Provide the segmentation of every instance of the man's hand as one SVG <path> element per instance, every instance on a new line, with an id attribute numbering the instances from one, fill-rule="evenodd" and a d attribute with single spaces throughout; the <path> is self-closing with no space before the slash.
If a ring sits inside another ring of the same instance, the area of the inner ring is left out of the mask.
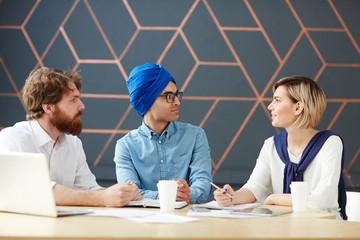
<path id="1" fill-rule="evenodd" d="M 176 201 L 186 201 L 189 205 L 190 203 L 190 195 L 191 189 L 190 189 L 188 184 L 185 180 L 181 179 L 172 179 L 173 181 L 177 181 L 178 185 L 178 187 Z"/>
<path id="2" fill-rule="evenodd" d="M 132 200 L 138 200 L 142 199 L 142 197 L 138 190 L 137 185 L 131 182 L 129 183 L 124 183 L 116 184 L 112 186 L 105 189 L 101 190 L 101 199 L 103 203 L 102 205 L 106 207 L 119 207 L 127 205 Z"/>

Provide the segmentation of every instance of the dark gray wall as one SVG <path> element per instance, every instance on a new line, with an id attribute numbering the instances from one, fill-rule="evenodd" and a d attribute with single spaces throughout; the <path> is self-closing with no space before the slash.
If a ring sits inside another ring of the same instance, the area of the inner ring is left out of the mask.
<path id="1" fill-rule="evenodd" d="M 360 1 L 354 0 L 271 0 L 209 0 L 205 1 L 183 0 L 41 0 L 2 0 L 0 4 L 0 107 L 2 111 L 0 119 L 0 129 L 25 119 L 25 110 L 18 95 L 29 72 L 34 69 L 43 66 L 77 70 L 83 77 L 83 98 L 86 108 L 83 116 L 84 128 L 81 138 L 92 170 L 101 182 L 115 182 L 113 157 L 115 142 L 130 130 L 141 124 L 141 118 L 131 109 L 125 82 L 129 73 L 134 66 L 148 62 L 160 63 L 173 75 L 180 89 L 184 90 L 185 98 L 181 105 L 181 120 L 203 127 L 207 134 L 212 150 L 211 154 L 214 168 L 214 178 L 217 183 L 243 184 L 248 178 L 264 140 L 278 131 L 271 126 L 266 108 L 272 96 L 271 85 L 283 76 L 302 75 L 315 79 L 324 90 L 329 100 L 328 107 L 318 129 L 330 129 L 341 135 L 345 141 L 347 186 L 358 187 L 360 183 L 360 126 Z"/>

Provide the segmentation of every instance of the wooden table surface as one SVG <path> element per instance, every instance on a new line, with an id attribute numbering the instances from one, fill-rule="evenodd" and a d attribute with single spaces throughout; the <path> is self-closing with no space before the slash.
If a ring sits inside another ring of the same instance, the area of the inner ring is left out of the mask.
<path id="1" fill-rule="evenodd" d="M 74 216 L 54 218 L 8 213 L 0 213 L 0 239 L 7 239 L 108 239 L 225 239 L 360 239 L 360 222 L 351 222 L 336 220 L 333 214 L 317 210 L 309 210 L 302 213 L 292 213 L 280 216 L 272 217 L 263 217 L 236 219 L 205 217 L 196 217 L 200 221 L 185 223 L 141 223 L 121 218 L 110 217 L 78 216 Z M 189 206 L 173 213 L 186 216 Z M 159 211 L 159 209 L 146 209 L 148 211 Z M 146 208 L 135 208 L 143 211 Z M 94 209 L 105 209 L 103 208 L 91 208 Z"/>

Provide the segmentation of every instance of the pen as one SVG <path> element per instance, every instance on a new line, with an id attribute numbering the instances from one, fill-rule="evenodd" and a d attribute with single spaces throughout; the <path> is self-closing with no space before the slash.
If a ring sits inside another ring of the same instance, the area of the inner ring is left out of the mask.
<path id="1" fill-rule="evenodd" d="M 221 191 L 222 189 L 215 184 L 211 182 L 209 183 L 216 188 Z M 232 200 L 233 196 L 231 194 L 227 193 L 225 194 L 228 195 Z"/>

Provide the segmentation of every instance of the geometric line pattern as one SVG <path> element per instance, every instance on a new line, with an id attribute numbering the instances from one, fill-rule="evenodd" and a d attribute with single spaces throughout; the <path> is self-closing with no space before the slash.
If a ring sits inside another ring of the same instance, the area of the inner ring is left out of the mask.
<path id="1" fill-rule="evenodd" d="M 20 92 L 26 76 L 31 70 L 45 66 L 77 70 L 83 77 L 83 99 L 94 104 L 85 106 L 82 140 L 92 169 L 100 179 L 107 179 L 106 175 L 113 170 L 112 160 L 115 141 L 140 124 L 141 118 L 135 114 L 130 105 L 125 83 L 129 73 L 134 66 L 148 62 L 162 64 L 175 78 L 181 91 L 185 92 L 181 119 L 205 128 L 212 151 L 213 177 L 219 182 L 232 182 L 243 183 L 248 177 L 264 139 L 281 130 L 272 128 L 269 121 L 262 131 L 258 130 L 271 118 L 267 106 L 271 99 L 273 83 L 283 76 L 296 74 L 310 77 L 317 81 L 329 97 L 327 110 L 319 127 L 333 130 L 344 137 L 346 153 L 345 174 L 348 186 L 354 189 L 360 186 L 360 143 L 359 139 L 360 101 L 359 87 L 360 83 L 360 32 L 349 9 L 360 9 L 360 3 L 329 0 L 325 1 L 283 1 L 271 2 L 255 0 L 234 1 L 230 0 L 146 1 L 142 0 L 104 1 L 80 0 L 68 1 L 53 19 L 45 10 L 53 3 L 43 0 L 30 1 L 12 0 L 1 0 L 0 8 L 0 76 L 5 76 L 0 80 L 1 86 L 10 85 L 12 89 L 5 88 L 0 91 L 0 106 L 6 110 L 6 100 L 16 98 L 24 107 Z M 98 69 L 105 64 L 112 69 L 107 79 L 95 79 L 85 69 Z M 0 130 L 24 118 L 7 119 L 3 115 L 0 120 Z M 349 80 L 331 79 L 332 71 L 345 71 Z M 31 21 L 45 25 L 47 30 L 43 37 L 40 30 Z M 99 128 L 89 128 L 86 123 L 95 117 Z M 111 118 L 115 124 L 101 125 L 102 118 Z M 30 52 L 18 63 L 21 50 Z M 95 84 L 106 86 L 100 94 Z M 316 8 L 322 18 L 312 13 L 311 8 Z M 119 114 L 111 114 L 114 109 L 119 109 Z M 96 171 L 103 166 L 104 172 Z M 154 10 L 157 14 L 151 15 Z"/>

